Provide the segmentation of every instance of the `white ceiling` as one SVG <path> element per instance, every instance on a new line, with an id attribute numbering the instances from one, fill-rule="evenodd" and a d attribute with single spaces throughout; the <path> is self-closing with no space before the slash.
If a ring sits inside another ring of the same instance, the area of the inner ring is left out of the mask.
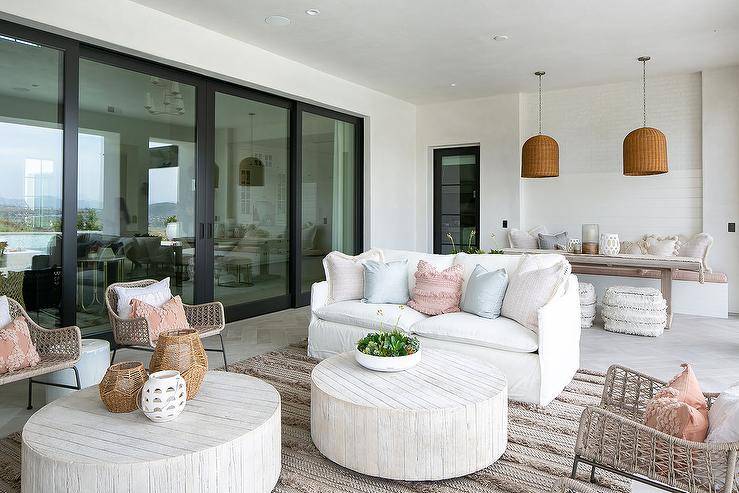
<path id="1" fill-rule="evenodd" d="M 652 56 L 647 73 L 652 75 L 690 72 L 739 63 L 739 0 L 318 0 L 136 0 L 137 2 L 225 34 L 324 71 L 415 103 L 479 97 L 508 92 L 531 92 L 536 89 L 535 70 L 546 70 L 545 90 L 638 79 L 642 70 L 635 60 L 640 55 Z M 288 16 L 293 22 L 287 27 L 268 26 L 263 19 L 273 14 Z M 491 34 L 507 34 L 510 40 L 496 43 Z M 306 16 L 305 9 L 320 8 L 319 16 Z"/>

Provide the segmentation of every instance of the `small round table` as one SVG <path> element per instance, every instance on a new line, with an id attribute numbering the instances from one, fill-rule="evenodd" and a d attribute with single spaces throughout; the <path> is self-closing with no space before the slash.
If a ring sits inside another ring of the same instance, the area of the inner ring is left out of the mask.
<path id="1" fill-rule="evenodd" d="M 139 411 L 123 414 L 111 414 L 100 401 L 97 385 L 57 400 L 41 409 L 30 418 L 23 429 L 22 492 L 27 493 L 108 493 L 178 493 L 187 491 L 229 493 L 264 493 L 272 491 L 281 472 L 281 436 L 280 397 L 274 387 L 258 379 L 240 374 L 210 371 L 196 399 L 188 401 L 182 415 L 167 423 L 153 423 Z"/>
<path id="2" fill-rule="evenodd" d="M 311 432 L 313 441 L 322 454 L 336 463 L 363 474 L 397 480 L 436 480 L 463 476 L 487 467 L 502 455 L 507 445 L 507 385 L 505 377 L 497 368 L 476 359 L 444 351 L 423 350 L 421 362 L 415 367 L 399 373 L 385 373 L 368 370 L 356 363 L 353 353 L 346 353 L 326 359 L 315 367 L 311 376 Z"/>

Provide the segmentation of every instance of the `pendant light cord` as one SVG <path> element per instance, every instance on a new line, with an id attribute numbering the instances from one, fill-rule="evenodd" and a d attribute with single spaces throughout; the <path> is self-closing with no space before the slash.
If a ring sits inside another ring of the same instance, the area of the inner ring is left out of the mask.
<path id="1" fill-rule="evenodd" d="M 643 127 L 646 127 L 646 60 L 642 60 L 643 66 Z"/>
<path id="2" fill-rule="evenodd" d="M 539 80 L 539 84 L 538 88 L 539 94 L 538 119 L 538 132 L 540 136 L 542 132 L 542 76 L 540 73 L 538 76 Z"/>

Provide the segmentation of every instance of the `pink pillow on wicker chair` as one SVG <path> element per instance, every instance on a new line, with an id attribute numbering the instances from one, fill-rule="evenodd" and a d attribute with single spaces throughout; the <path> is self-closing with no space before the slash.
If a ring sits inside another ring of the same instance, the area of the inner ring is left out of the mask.
<path id="1" fill-rule="evenodd" d="M 463 264 L 454 265 L 442 271 L 438 271 L 431 263 L 420 260 L 415 275 L 416 283 L 411 295 L 411 300 L 406 304 L 417 311 L 429 315 L 436 315 L 461 311 L 459 305 L 461 297 L 463 278 Z"/>
<path id="2" fill-rule="evenodd" d="M 708 429 L 708 410 L 707 403 L 692 368 L 687 364 L 682 364 L 684 370 L 670 381 L 668 386 L 657 392 L 654 397 L 647 402 L 643 423 L 657 430 L 679 438 L 703 443 L 706 437 Z"/>
<path id="3" fill-rule="evenodd" d="M 0 374 L 11 372 L 30 367 L 34 367 L 40 362 L 40 357 L 32 341 L 28 325 L 26 321 L 23 317 L 18 317 L 0 329 Z"/>
<path id="4" fill-rule="evenodd" d="M 133 318 L 146 318 L 150 337 L 152 342 L 156 342 L 161 334 L 169 331 L 189 329 L 189 324 L 187 320 L 182 301 L 179 295 L 169 300 L 160 307 L 157 307 L 135 298 L 130 301 L 131 307 L 131 314 Z"/>

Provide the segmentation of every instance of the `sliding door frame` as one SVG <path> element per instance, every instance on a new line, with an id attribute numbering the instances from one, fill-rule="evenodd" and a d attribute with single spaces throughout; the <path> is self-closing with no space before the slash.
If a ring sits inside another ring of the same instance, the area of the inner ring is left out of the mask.
<path id="1" fill-rule="evenodd" d="M 354 242 L 352 254 L 358 254 L 363 250 L 364 242 L 363 238 L 364 230 L 364 119 L 329 109 L 302 102 L 295 102 L 294 121 L 292 130 L 295 140 L 293 160 L 295 164 L 295 172 L 291 183 L 293 196 L 293 222 L 291 230 L 296 238 L 291 243 L 292 256 L 294 260 L 292 266 L 293 306 L 298 307 L 310 304 L 310 292 L 302 292 L 302 247 L 301 243 L 302 219 L 302 117 L 303 113 L 309 113 L 349 123 L 354 125 L 355 154 L 354 159 L 355 168 L 354 207 Z"/>
<path id="2" fill-rule="evenodd" d="M 198 274 L 208 281 L 207 298 L 213 300 L 214 288 L 214 253 L 215 241 L 213 232 L 215 217 L 215 193 L 213 172 L 215 160 L 215 108 L 215 95 L 219 93 L 286 109 L 288 110 L 288 129 L 292 128 L 294 108 L 293 102 L 285 98 L 264 93 L 223 81 L 208 80 L 206 87 L 207 126 L 208 142 L 204 164 L 205 180 L 203 181 L 206 191 L 203 195 L 206 203 L 207 232 L 206 239 L 205 261 L 207 265 Z M 242 319 L 285 309 L 292 307 L 292 292 L 293 288 L 291 272 L 292 258 L 288 257 L 288 289 L 286 294 L 270 298 L 225 307 L 227 321 Z M 289 250 L 291 254 L 294 240 L 292 229 L 293 198 L 291 190 L 292 177 L 295 173 L 291 151 L 293 147 L 293 135 L 288 135 L 288 169 L 287 184 L 288 196 L 287 219 L 289 242 Z"/>

